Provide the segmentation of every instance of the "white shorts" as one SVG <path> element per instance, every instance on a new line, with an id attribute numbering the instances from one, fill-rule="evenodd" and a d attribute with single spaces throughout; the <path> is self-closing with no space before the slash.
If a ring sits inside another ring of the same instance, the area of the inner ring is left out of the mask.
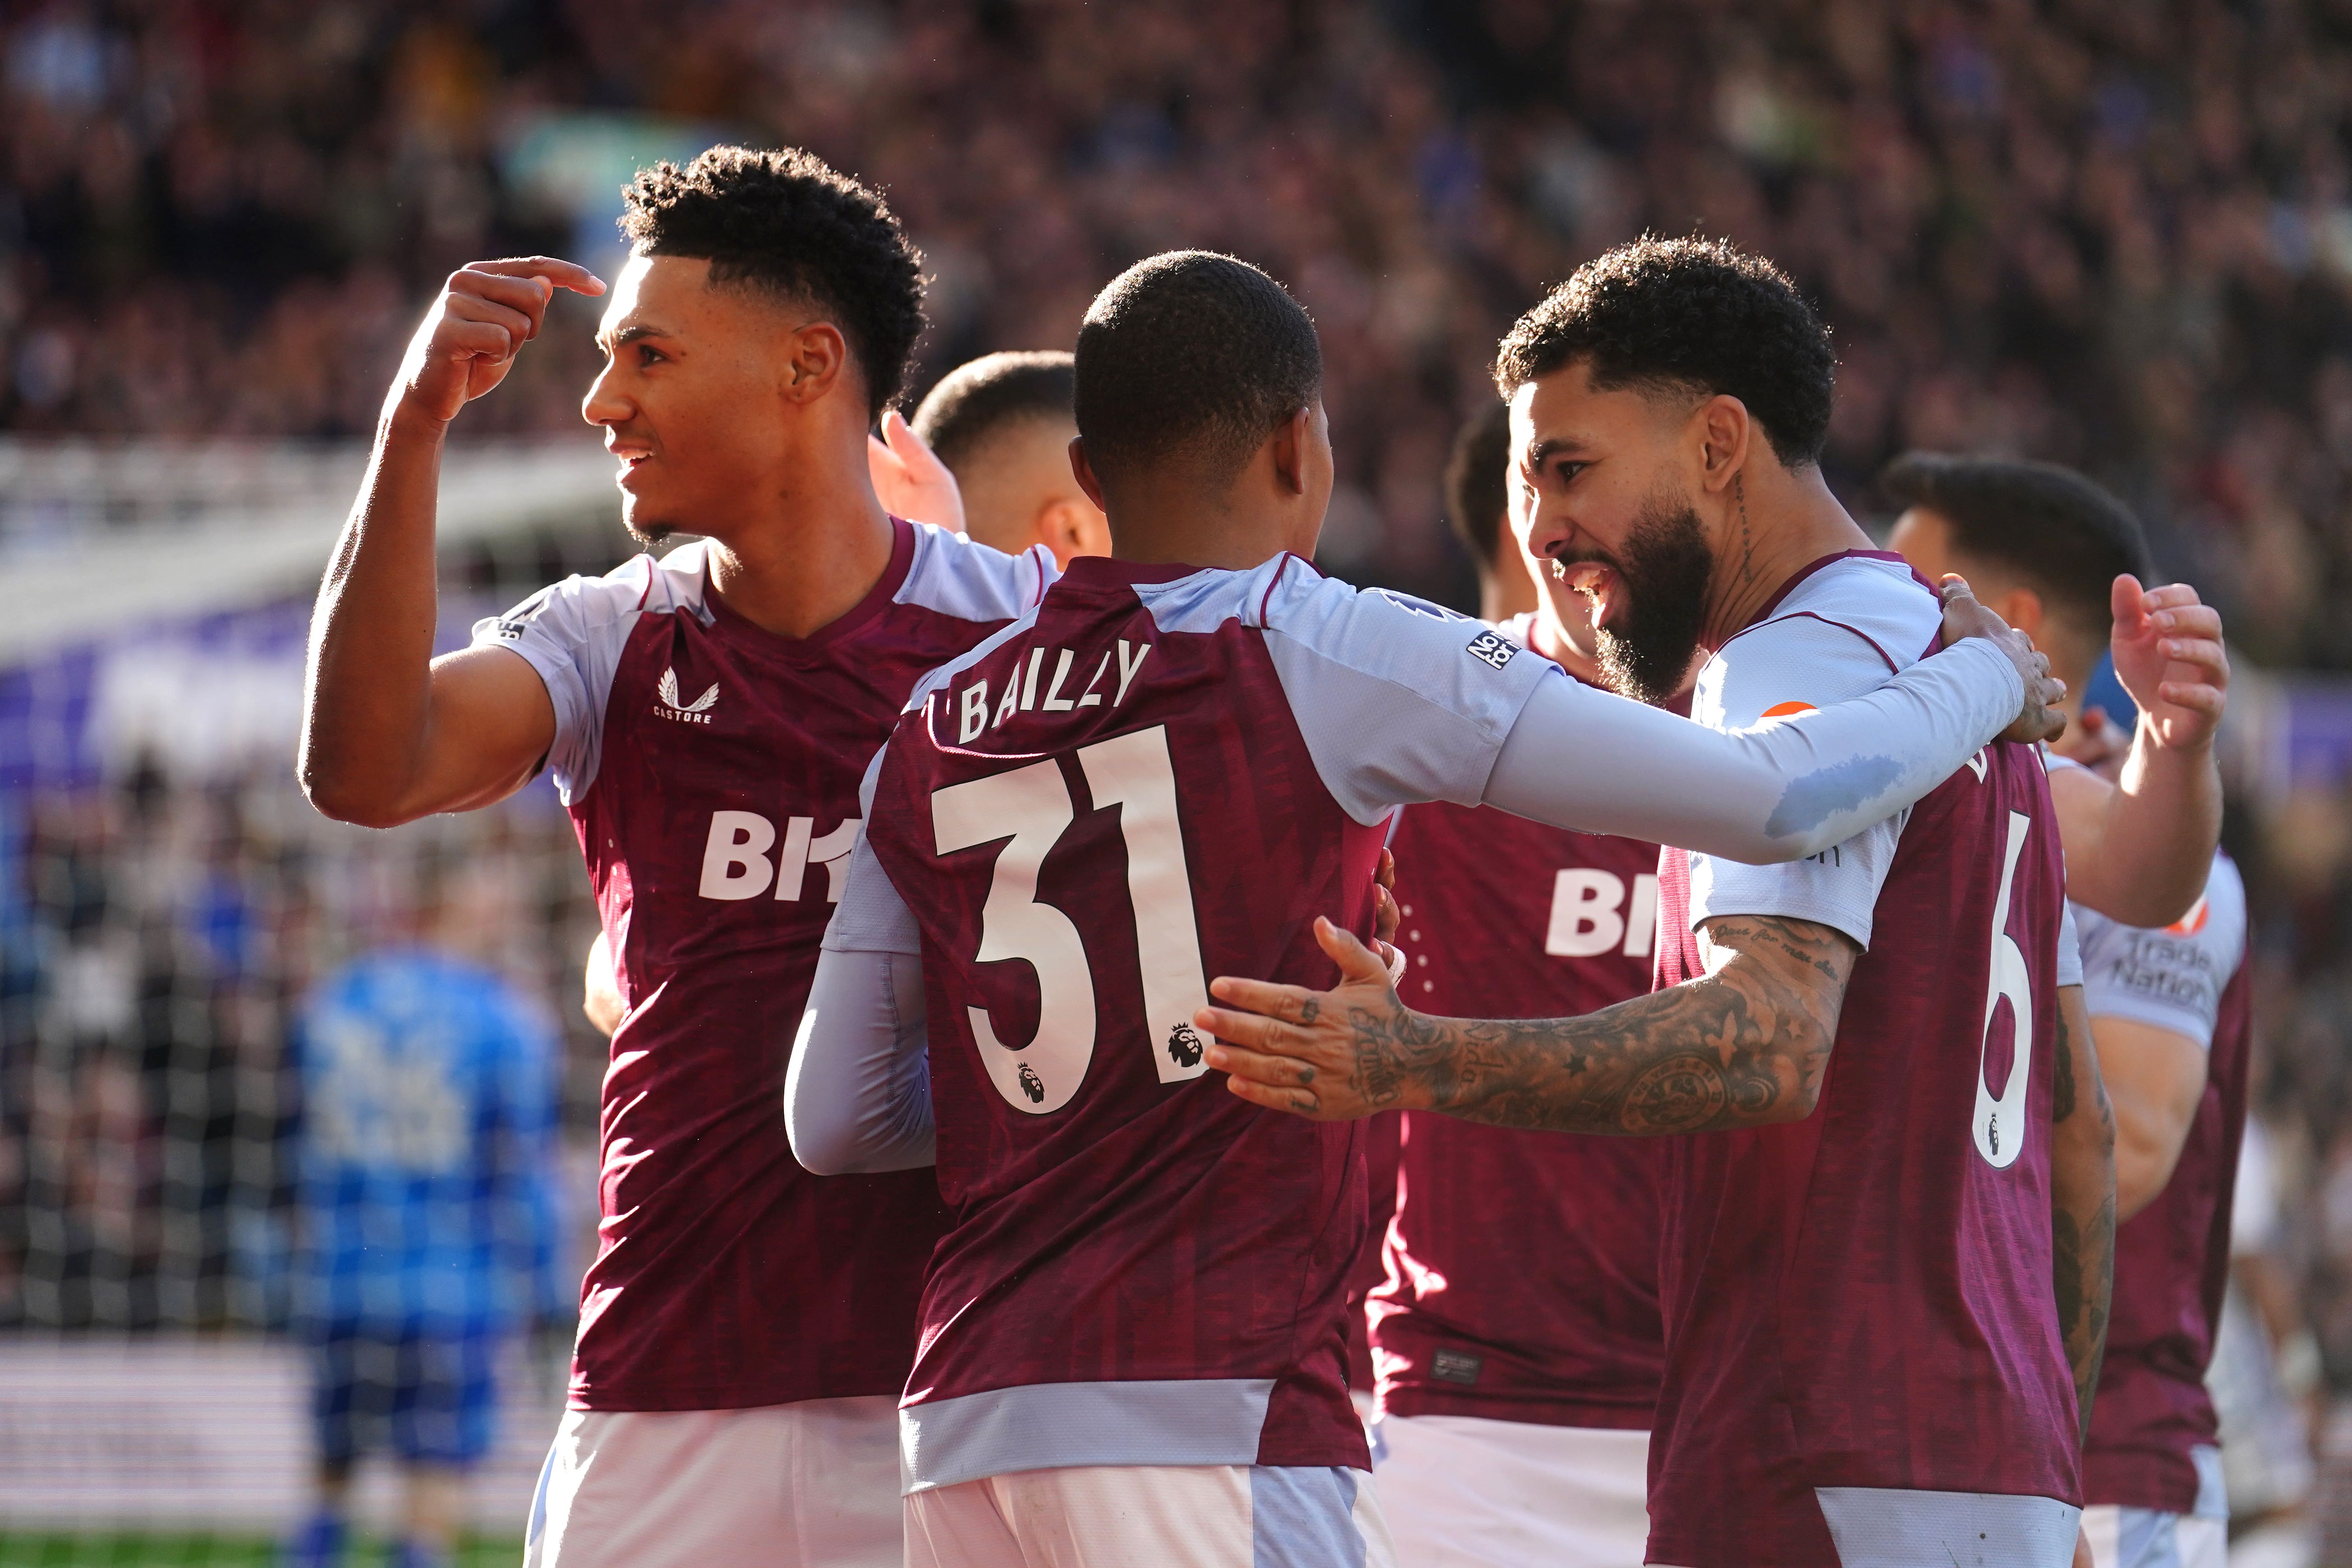
<path id="1" fill-rule="evenodd" d="M 2084 1509 L 2081 1524 L 2097 1568 L 2226 1568 L 2228 1554 L 2228 1521 L 2225 1518 L 2177 1514 L 2144 1509 L 2103 1505 Z"/>
<path id="2" fill-rule="evenodd" d="M 1079 1467 L 1020 1472 L 914 1492 L 904 1499 L 908 1568 L 1397 1568 L 1380 1504 L 1364 1472 L 1342 1468 L 1172 1467 Z"/>
<path id="3" fill-rule="evenodd" d="M 1646 1546 L 1648 1432 L 1562 1426 L 1454 1415 L 1388 1416 L 1374 1426 L 1376 1479 L 1402 1568 L 1642 1568 Z"/>
<path id="4" fill-rule="evenodd" d="M 525 1568 L 900 1568 L 903 1562 L 897 1400 L 867 1395 L 739 1410 L 674 1412 L 566 1412 L 543 1468 L 528 1530 Z"/>

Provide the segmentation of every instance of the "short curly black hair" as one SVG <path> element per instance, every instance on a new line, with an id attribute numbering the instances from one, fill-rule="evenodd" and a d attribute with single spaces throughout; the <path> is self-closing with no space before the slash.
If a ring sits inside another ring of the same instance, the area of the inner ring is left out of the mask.
<path id="1" fill-rule="evenodd" d="M 832 315 L 864 375 L 871 414 L 877 415 L 898 400 L 915 344 L 923 329 L 921 257 L 879 195 L 802 149 L 759 150 L 723 145 L 709 148 L 682 168 L 666 160 L 640 172 L 625 192 L 626 208 L 618 224 L 637 254 L 709 259 L 712 283 L 745 282 L 808 301 Z"/>
<path id="2" fill-rule="evenodd" d="M 1589 362 L 1594 386 L 1685 391 L 1696 396 L 1727 394 L 1744 403 L 1783 465 L 1794 469 L 1819 462 L 1832 415 L 1835 365 L 1828 331 L 1790 279 L 1769 260 L 1742 251 L 1725 240 L 1645 237 L 1606 252 L 1580 268 L 1516 323 L 1499 345 L 1493 375 L 1507 399 L 1524 384 L 1580 361 Z"/>
<path id="3" fill-rule="evenodd" d="M 1317 332 L 1305 309 L 1265 272 L 1234 258 L 1197 250 L 1163 253 L 1136 263 L 1101 289 L 1083 320 L 1075 346 L 1075 416 L 1089 464 L 1104 482 L 1180 454 L 1213 484 L 1226 481 L 1284 420 L 1321 395 L 1322 363 Z"/>

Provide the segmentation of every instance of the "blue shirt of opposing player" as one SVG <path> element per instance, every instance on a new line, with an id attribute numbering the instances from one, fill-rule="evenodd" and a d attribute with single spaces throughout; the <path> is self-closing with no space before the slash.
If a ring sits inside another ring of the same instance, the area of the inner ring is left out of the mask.
<path id="1" fill-rule="evenodd" d="M 311 997 L 298 1027 L 294 1051 L 301 1089 L 297 1318 L 305 1321 L 452 1335 L 496 1331 L 569 1309 L 559 1274 L 551 1179 L 557 1111 L 557 1044 L 551 1021 L 493 971 L 424 946 L 401 946 L 362 956 L 331 976 Z"/>

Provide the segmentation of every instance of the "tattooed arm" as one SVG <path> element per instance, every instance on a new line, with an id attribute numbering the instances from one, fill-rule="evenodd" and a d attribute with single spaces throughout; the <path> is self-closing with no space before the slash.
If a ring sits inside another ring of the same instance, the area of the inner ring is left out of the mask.
<path id="1" fill-rule="evenodd" d="M 1211 991 L 1229 1006 L 1203 1009 L 1197 1023 L 1217 1037 L 1208 1059 L 1230 1076 L 1228 1089 L 1252 1102 L 1318 1120 L 1345 1120 L 1388 1109 L 1426 1109 L 1495 1125 L 1591 1133 L 1659 1135 L 1801 1120 L 1815 1106 L 1857 945 L 1829 927 L 1780 917 L 1725 916 L 1707 922 L 1699 934 L 1707 976 L 1579 1017 L 1536 1021 L 1482 1021 L 1430 1017 L 1402 1006 L 1380 961 L 1347 932 L 1318 921 L 1317 937 L 1342 969 L 1342 984 L 1330 993 L 1221 977 Z"/>
<path id="2" fill-rule="evenodd" d="M 2060 987 L 2053 1073 L 2052 1167 L 2053 1279 L 2061 1326 L 2076 1387 L 2081 1433 L 2087 1436 L 2106 1336 L 2113 1282 L 2116 1212 L 2114 1118 L 2102 1079 L 2082 986 Z"/>

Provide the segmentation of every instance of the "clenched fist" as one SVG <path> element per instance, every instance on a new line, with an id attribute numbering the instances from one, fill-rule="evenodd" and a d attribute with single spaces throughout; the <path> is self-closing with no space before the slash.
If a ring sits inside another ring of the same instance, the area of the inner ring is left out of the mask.
<path id="1" fill-rule="evenodd" d="M 450 275 L 443 292 L 413 337 L 387 402 L 387 412 L 406 412 L 446 425 L 468 401 L 487 394 L 504 378 L 521 345 L 538 335 L 557 287 L 592 297 L 605 292 L 604 281 L 575 263 L 544 257 L 476 261 Z"/>

